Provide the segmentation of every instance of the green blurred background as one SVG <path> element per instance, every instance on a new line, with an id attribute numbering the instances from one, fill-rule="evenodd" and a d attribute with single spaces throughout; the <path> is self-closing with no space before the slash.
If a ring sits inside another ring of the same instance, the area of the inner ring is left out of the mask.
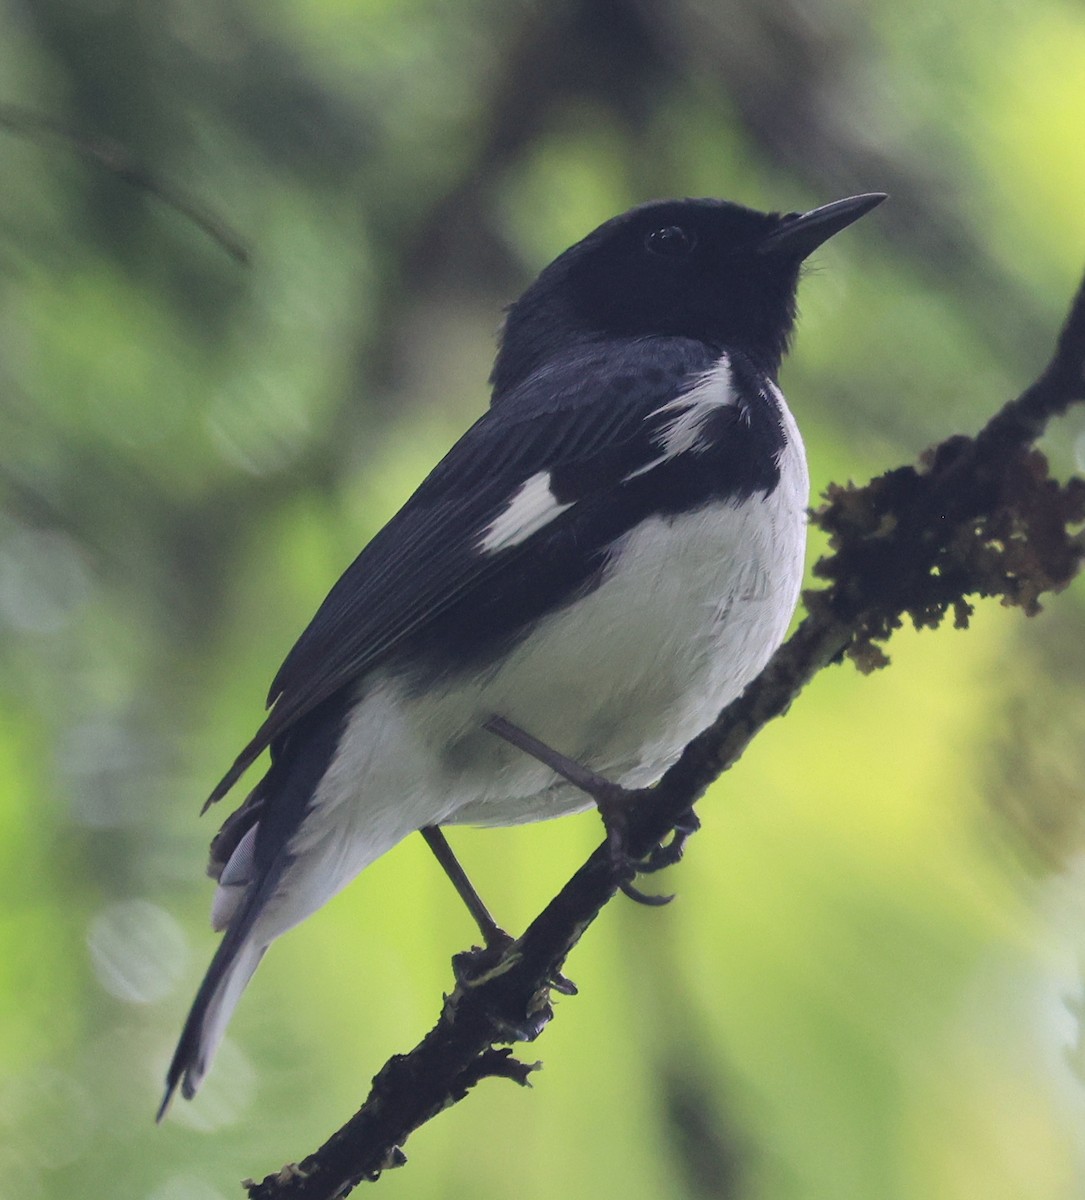
<path id="1" fill-rule="evenodd" d="M 352 1110 L 377 1067 L 428 1030 L 472 926 L 420 842 L 404 844 L 271 953 L 245 998 L 204 1092 L 153 1126 L 165 1063 L 212 948 L 204 851 L 218 814 L 198 821 L 198 805 L 258 722 L 269 677 L 333 579 L 483 407 L 498 313 L 544 262 L 603 219 L 644 198 L 710 194 L 783 210 L 883 188 L 893 201 L 820 253 L 802 288 L 803 321 L 782 381 L 808 441 L 815 489 L 911 459 L 936 438 L 973 428 L 1039 370 L 1085 258 L 1085 14 L 1074 0 L 817 0 L 398 0 L 12 0 L 0 6 L 0 102 L 50 118 L 77 138 L 0 130 L 0 1198 L 215 1200 L 312 1148 Z M 531 1092 L 492 1080 L 410 1140 L 409 1165 L 378 1184 L 388 1197 L 725 1197 L 732 1200 L 1069 1200 L 1085 1195 L 1085 1107 L 1078 1046 L 1085 898 L 1080 799 L 1085 728 L 1085 592 L 1075 587 L 1033 621 L 987 605 L 969 632 L 899 636 L 891 669 L 865 679 L 847 667 L 826 672 L 708 796 L 686 861 L 661 883 L 680 898 L 664 912 L 613 903 L 568 963 L 580 990 L 533 1049 L 546 1063 Z M 600 839 L 592 815 L 521 829 L 452 834 L 481 890 L 509 929 L 519 930 Z M 252 247 L 247 268 L 178 212 L 94 162 L 114 141 L 153 176 L 209 206 Z M 1085 460 L 1085 417 L 1055 426 L 1045 446 L 1064 475 Z"/>

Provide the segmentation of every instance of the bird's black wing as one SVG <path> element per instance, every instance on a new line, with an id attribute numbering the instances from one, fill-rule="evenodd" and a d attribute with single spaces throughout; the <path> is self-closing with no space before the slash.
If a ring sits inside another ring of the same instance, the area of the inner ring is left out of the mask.
<path id="1" fill-rule="evenodd" d="M 460 439 L 391 521 L 370 542 L 340 578 L 284 662 L 271 685 L 268 717 L 208 800 L 209 805 L 226 793 L 257 756 L 316 706 L 393 656 L 422 648 L 424 657 L 455 669 L 486 645 L 512 640 L 544 612 L 575 594 L 613 541 L 644 515 L 643 504 L 607 501 L 632 481 L 646 479 L 660 456 L 658 411 L 712 366 L 718 356 L 703 343 L 677 338 L 630 342 L 626 347 L 586 347 L 560 364 L 543 368 L 501 399 Z M 509 521 L 509 514 L 529 515 L 529 497 L 517 497 L 531 480 L 544 506 L 537 531 Z"/>

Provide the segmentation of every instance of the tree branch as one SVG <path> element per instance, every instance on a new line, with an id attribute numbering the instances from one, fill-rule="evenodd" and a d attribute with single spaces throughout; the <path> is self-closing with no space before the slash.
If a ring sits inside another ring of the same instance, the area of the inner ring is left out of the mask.
<path id="1" fill-rule="evenodd" d="M 158 176 L 139 162 L 123 144 L 111 139 L 82 137 L 53 118 L 12 105 L 0 104 L 0 128 L 39 143 L 52 139 L 65 144 L 84 160 L 102 169 L 135 188 L 149 193 L 203 231 L 240 265 L 250 266 L 251 252 L 245 241 L 207 206 L 179 186 Z"/>
<path id="2" fill-rule="evenodd" d="M 1078 571 L 1085 551 L 1081 534 L 1071 530 L 1085 522 L 1085 482 L 1075 478 L 1063 486 L 1049 476 L 1046 461 L 1033 445 L 1050 420 L 1085 399 L 1085 285 L 1082 281 L 1048 367 L 1021 396 L 1005 405 L 974 438 L 952 437 L 927 452 L 917 466 L 898 467 L 861 487 L 832 485 L 812 520 L 829 535 L 831 553 L 814 568 L 827 586 L 805 593 L 807 616 L 750 687 L 692 742 L 656 786 L 631 793 L 625 845 L 632 856 L 643 856 L 669 836 L 710 784 L 735 762 L 762 726 L 784 713 L 808 681 L 826 665 L 850 657 L 865 672 L 889 662 L 880 647 L 907 618 L 918 628 L 937 626 L 950 611 L 958 628 L 968 626 L 972 597 L 996 596 L 1033 616 L 1041 594 L 1064 589 Z M 501 954 L 458 956 L 458 981 L 435 1026 L 410 1054 L 393 1056 L 376 1077 L 366 1103 L 325 1145 L 298 1164 L 246 1186 L 250 1200 L 330 1200 L 406 1161 L 401 1148 L 411 1132 L 455 1102 L 488 1075 L 527 1083 L 532 1069 L 494 1045 L 535 1039 L 552 1015 L 548 991 L 564 983 L 559 974 L 567 956 L 618 886 L 607 844 L 602 845 L 516 941 Z"/>

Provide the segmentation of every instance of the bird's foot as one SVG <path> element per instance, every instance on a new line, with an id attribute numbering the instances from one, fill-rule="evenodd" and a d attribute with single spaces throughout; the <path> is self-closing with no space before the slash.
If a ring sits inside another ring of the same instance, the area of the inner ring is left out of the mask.
<path id="1" fill-rule="evenodd" d="M 464 988 L 475 988 L 501 976 L 520 962 L 521 956 L 511 935 L 499 930 L 499 934 L 484 947 L 475 947 L 454 955 L 452 961 L 453 971 L 457 984 Z M 577 985 L 560 972 L 555 970 L 547 981 L 547 988 L 568 996 L 579 994 Z"/>
<path id="2" fill-rule="evenodd" d="M 620 891 L 635 902 L 653 907 L 663 907 L 674 899 L 673 894 L 656 894 L 644 892 L 632 882 L 638 875 L 660 869 L 665 863 L 656 864 L 654 857 L 664 851 L 664 847 L 656 847 L 645 857 L 634 856 L 627 850 L 628 834 L 628 790 L 609 783 L 610 792 L 595 797 L 603 823 L 614 877 Z"/>
<path id="3" fill-rule="evenodd" d="M 639 862 L 638 867 L 639 872 L 644 874 L 653 873 L 678 863 L 682 858 L 688 839 L 701 828 L 701 824 L 692 806 L 675 822 L 672 834 L 668 840 L 653 848 L 646 857 Z"/>
<path id="4" fill-rule="evenodd" d="M 513 949 L 514 939 L 504 931 L 500 931 L 500 937 L 495 937 L 484 947 L 475 946 L 452 957 L 453 972 L 458 985 L 465 989 L 476 988 L 502 975 L 516 965 L 520 958 L 519 952 Z"/>
<path id="5" fill-rule="evenodd" d="M 565 995 L 577 995 L 576 985 L 559 971 L 555 970 L 544 986 L 533 995 L 522 1013 L 514 1015 L 522 1001 L 513 1006 L 496 998 L 492 1010 L 501 1033 L 501 1040 L 512 1042 L 531 1042 L 537 1039 L 554 1015 L 549 994 L 553 991 Z M 506 934 L 504 945 L 491 944 L 483 948 L 476 947 L 454 956 L 452 962 L 458 993 L 496 983 L 495 998 L 503 996 L 500 979 L 521 963 L 521 956 L 513 939 Z"/>

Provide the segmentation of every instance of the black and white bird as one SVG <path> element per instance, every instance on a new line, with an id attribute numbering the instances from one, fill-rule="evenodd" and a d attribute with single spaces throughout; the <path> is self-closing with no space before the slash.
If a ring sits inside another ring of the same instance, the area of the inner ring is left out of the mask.
<path id="1" fill-rule="evenodd" d="M 411 833 L 457 823 L 503 826 L 584 810 L 593 801 L 541 760 L 492 732 L 494 718 L 619 785 L 641 787 L 656 781 L 690 739 L 754 679 L 783 638 L 796 605 L 803 568 L 808 477 L 801 437 L 776 380 L 794 325 L 800 268 L 807 255 L 886 198 L 873 192 L 800 213 L 767 214 L 715 199 L 651 202 L 608 221 L 549 264 L 508 312 L 494 368 L 490 406 L 347 569 L 281 666 L 270 688 L 269 715 L 207 802 L 218 801 L 267 749 L 269 767 L 212 843 L 213 926 L 225 933 L 196 997 L 169 1070 L 161 1116 L 177 1086 L 187 1098 L 196 1092 L 242 991 L 271 942 L 324 904 L 359 872 Z"/>

